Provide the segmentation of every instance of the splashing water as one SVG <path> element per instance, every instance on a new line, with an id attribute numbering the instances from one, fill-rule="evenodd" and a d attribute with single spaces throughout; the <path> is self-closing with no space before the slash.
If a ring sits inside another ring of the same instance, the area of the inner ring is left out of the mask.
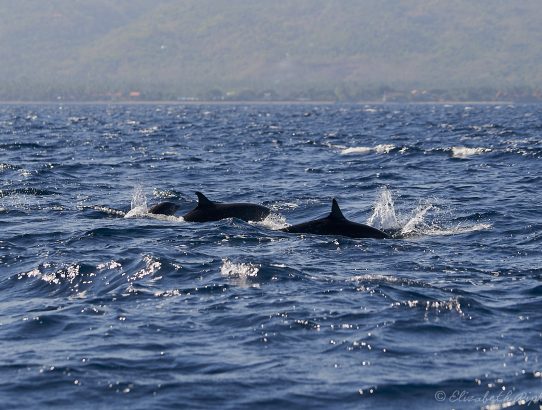
<path id="1" fill-rule="evenodd" d="M 260 266 L 252 263 L 235 263 L 227 259 L 222 259 L 221 274 L 224 276 L 242 278 L 252 277 L 256 277 L 260 269 Z"/>
<path id="2" fill-rule="evenodd" d="M 236 282 L 238 286 L 245 287 L 248 285 L 247 282 L 248 278 L 255 279 L 260 271 L 261 266 L 253 263 L 237 263 L 233 262 L 226 258 L 222 260 L 221 274 L 232 279 Z M 255 288 L 259 285 L 254 284 Z"/>
<path id="3" fill-rule="evenodd" d="M 147 203 L 147 199 L 144 190 L 142 186 L 139 185 L 134 187 L 134 190 L 132 195 L 131 204 L 131 210 L 124 216 L 127 218 L 139 216 L 147 214 L 148 210 Z"/>
<path id="4" fill-rule="evenodd" d="M 278 230 L 287 227 L 288 225 L 284 216 L 278 213 L 271 212 L 264 220 L 257 222 L 250 222 L 250 223 L 259 225 L 263 227 L 268 228 L 272 230 Z"/>
<path id="5" fill-rule="evenodd" d="M 445 222 L 432 220 L 428 222 L 428 216 L 430 211 L 439 211 L 434 205 L 428 201 L 420 204 L 410 212 L 408 216 L 402 216 L 395 211 L 395 204 L 391 192 L 386 186 L 380 189 L 376 199 L 372 214 L 367 221 L 368 224 L 382 230 L 390 232 L 397 236 L 429 235 L 434 236 L 459 234 L 482 230 L 486 230 L 491 228 L 491 224 L 483 223 L 479 223 L 467 226 L 460 224 L 456 226 L 444 226 Z"/>
<path id="6" fill-rule="evenodd" d="M 377 228 L 385 231 L 392 232 L 400 236 L 404 236 L 423 233 L 429 228 L 434 229 L 428 225 L 426 219 L 428 212 L 434 208 L 433 204 L 429 203 L 420 204 L 407 216 L 403 217 L 396 212 L 395 205 L 391 192 L 386 186 L 379 190 L 373 209 L 373 214 L 368 218 L 367 223 Z"/>
<path id="7" fill-rule="evenodd" d="M 399 221 L 396 214 L 394 203 L 391 193 L 387 187 L 382 187 L 379 191 L 373 210 L 373 214 L 369 218 L 367 222 L 370 225 L 382 230 L 397 230 L 401 228 Z"/>
<path id="8" fill-rule="evenodd" d="M 139 185 L 134 188 L 131 201 L 131 210 L 124 215 L 124 218 L 148 218 L 160 220 L 164 221 L 177 222 L 184 222 L 184 218 L 181 216 L 169 215 L 157 214 L 149 213 L 146 195 L 142 186 Z"/>
<path id="9" fill-rule="evenodd" d="M 341 151 L 341 155 L 354 154 L 368 154 L 374 152 L 381 154 L 387 154 L 391 152 L 396 147 L 392 144 L 378 144 L 377 146 L 371 147 L 364 146 L 343 148 Z"/>
<path id="10" fill-rule="evenodd" d="M 144 190 L 142 186 L 139 185 L 135 187 L 132 196 L 131 205 L 131 209 L 135 209 L 139 207 L 142 208 L 146 209 L 147 207 L 147 199 Z"/>
<path id="11" fill-rule="evenodd" d="M 433 205 L 429 203 L 430 204 L 424 204 L 417 207 L 413 212 L 411 218 L 406 221 L 401 229 L 400 234 L 405 235 L 411 234 L 419 230 L 420 226 L 426 225 L 424 219 L 428 211 L 430 211 L 433 207 Z"/>
<path id="12" fill-rule="evenodd" d="M 493 151 L 489 148 L 479 147 L 474 148 L 458 146 L 453 146 L 452 149 L 452 157 L 455 158 L 467 158 L 474 155 L 478 155 Z"/>

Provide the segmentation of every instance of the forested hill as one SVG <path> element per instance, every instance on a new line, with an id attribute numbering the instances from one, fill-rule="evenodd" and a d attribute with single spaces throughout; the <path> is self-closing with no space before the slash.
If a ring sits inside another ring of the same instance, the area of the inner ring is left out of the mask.
<path id="1" fill-rule="evenodd" d="M 156 99 L 212 98 L 217 99 L 327 99 L 349 100 L 386 99 L 392 100 L 445 99 L 538 99 L 542 87 L 542 4 L 540 0 L 243 0 L 0 0 L 0 99 L 123 99 L 127 98 Z"/>

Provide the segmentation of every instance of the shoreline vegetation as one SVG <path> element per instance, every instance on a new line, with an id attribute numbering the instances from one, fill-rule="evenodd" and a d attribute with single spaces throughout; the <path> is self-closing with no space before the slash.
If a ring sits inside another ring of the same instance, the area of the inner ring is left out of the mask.
<path id="1" fill-rule="evenodd" d="M 172 92 L 168 93 L 152 91 L 139 91 L 139 87 L 128 91 L 121 91 L 97 93 L 76 92 L 59 89 L 43 93 L 0 93 L 0 103 L 7 104 L 24 104 L 73 103 L 150 104 L 236 104 L 240 103 L 257 104 L 321 104 L 344 103 L 374 104 L 391 103 L 441 103 L 445 104 L 464 103 L 490 103 L 494 104 L 507 103 L 542 103 L 542 89 L 534 89 L 523 87 L 507 90 L 483 89 L 445 90 L 433 90 L 413 89 L 408 91 L 394 90 L 390 88 L 356 92 L 346 87 L 341 87 L 333 90 L 321 91 L 296 92 L 289 95 L 267 90 L 262 92 L 249 90 L 224 92 L 217 89 L 191 96 L 186 96 Z"/>
<path id="2" fill-rule="evenodd" d="M 389 105 L 398 104 L 421 105 L 494 105 L 517 104 L 525 104 L 540 103 L 541 101 L 484 100 L 474 101 L 459 100 L 451 101 L 427 101 L 421 102 L 417 101 L 397 102 L 368 100 L 364 101 L 352 101 L 344 102 L 333 100 L 229 100 L 225 101 L 213 100 L 194 99 L 192 100 L 86 100 L 82 101 L 72 100 L 0 100 L 0 105 L 56 105 L 60 104 L 71 105 L 327 105 L 342 104 L 365 105 Z"/>
<path id="3" fill-rule="evenodd" d="M 56 0 L 52 2 L 3 1 L 0 16 L 0 101 L 69 101 L 137 102 L 141 101 L 218 102 L 293 102 L 326 101 L 344 103 L 369 102 L 406 103 L 481 101 L 542 102 L 541 2 L 536 0 L 518 2 L 393 0 L 325 1 L 310 0 L 262 2 L 242 0 L 215 1 L 207 0 L 130 0 L 79 2 L 71 0 Z"/>

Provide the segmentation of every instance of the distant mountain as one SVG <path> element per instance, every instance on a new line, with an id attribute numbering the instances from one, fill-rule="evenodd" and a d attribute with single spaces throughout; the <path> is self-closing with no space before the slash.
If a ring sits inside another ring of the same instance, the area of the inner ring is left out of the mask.
<path id="1" fill-rule="evenodd" d="M 542 84 L 542 2 L 538 0 L 272 0 L 58 0 L 38 1 L 0 0 L 0 99 L 121 99 L 130 97 L 151 99 L 212 98 L 276 99 L 297 98 L 352 100 L 364 99 L 468 99 L 509 97 L 538 98 Z"/>

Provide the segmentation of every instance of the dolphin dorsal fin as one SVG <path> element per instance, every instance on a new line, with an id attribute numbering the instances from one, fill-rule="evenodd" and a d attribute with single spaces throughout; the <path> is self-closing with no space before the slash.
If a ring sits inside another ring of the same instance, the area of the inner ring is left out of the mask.
<path id="1" fill-rule="evenodd" d="M 345 218 L 335 198 L 333 198 L 332 203 L 332 207 L 331 212 L 328 217 L 330 218 L 337 219 L 345 219 Z"/>
<path id="2" fill-rule="evenodd" d="M 214 203 L 206 197 L 203 193 L 199 192 L 195 192 L 198 198 L 198 208 L 202 208 L 209 207 L 214 205 Z"/>

